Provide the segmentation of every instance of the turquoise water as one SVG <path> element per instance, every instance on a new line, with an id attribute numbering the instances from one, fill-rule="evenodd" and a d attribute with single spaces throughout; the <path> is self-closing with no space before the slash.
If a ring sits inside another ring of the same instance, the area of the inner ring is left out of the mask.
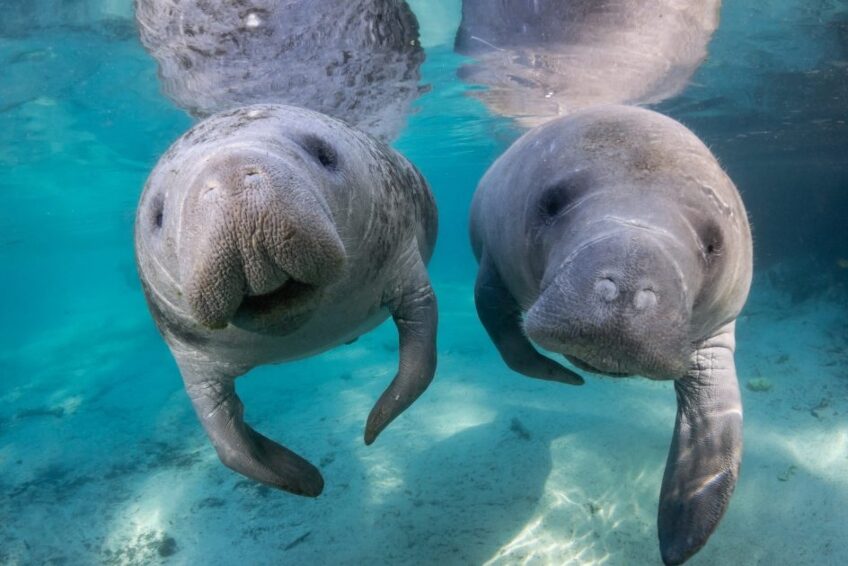
<path id="1" fill-rule="evenodd" d="M 528 380 L 506 369 L 477 320 L 471 292 L 476 269 L 467 241 L 467 211 L 474 187 L 486 168 L 521 132 L 505 119 L 490 115 L 455 76 L 462 59 L 451 50 L 457 3 L 416 1 L 427 56 L 422 81 L 431 85 L 395 146 L 423 171 L 441 209 L 439 242 L 430 270 L 440 302 L 439 366 L 433 386 L 369 448 L 360 441 L 367 412 L 395 371 L 397 335 L 389 322 L 352 345 L 300 362 L 256 369 L 238 384 L 251 424 L 319 465 L 328 484 L 318 500 L 298 498 L 255 484 L 221 466 L 194 416 L 172 358 L 149 317 L 134 268 L 131 225 L 142 184 L 160 155 L 193 121 L 160 93 L 154 63 L 135 36 L 129 2 L 10 2 L 0 22 L 0 258 L 0 564 L 659 564 L 655 528 L 656 502 L 673 421 L 674 397 L 670 383 L 592 378 L 579 389 Z M 790 0 L 754 2 L 726 1 L 707 59 L 683 93 L 655 107 L 685 123 L 707 143 L 740 188 L 754 227 L 757 271 L 751 297 L 739 323 L 737 360 L 746 412 L 746 445 L 740 482 L 723 523 L 691 564 L 848 564 L 848 289 L 848 9 L 844 2 Z"/>

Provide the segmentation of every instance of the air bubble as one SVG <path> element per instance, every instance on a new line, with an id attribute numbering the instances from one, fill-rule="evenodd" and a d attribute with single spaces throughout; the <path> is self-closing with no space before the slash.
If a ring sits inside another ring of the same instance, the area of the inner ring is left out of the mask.
<path id="1" fill-rule="evenodd" d="M 256 12 L 251 12 L 247 14 L 244 20 L 245 26 L 249 28 L 257 28 L 262 24 L 262 20 Z"/>

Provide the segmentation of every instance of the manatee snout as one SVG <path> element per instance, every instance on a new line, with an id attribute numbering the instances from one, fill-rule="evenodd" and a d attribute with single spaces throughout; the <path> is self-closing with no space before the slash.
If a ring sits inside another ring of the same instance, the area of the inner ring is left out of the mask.
<path id="1" fill-rule="evenodd" d="M 221 328 L 230 323 L 255 329 L 267 324 L 284 327 L 299 323 L 320 294 L 320 289 L 339 279 L 344 272 L 345 250 L 331 215 L 316 186 L 321 181 L 295 152 L 277 154 L 249 149 L 226 148 L 203 160 L 187 191 L 183 207 L 179 238 L 180 271 L 185 297 L 191 314 L 200 323 L 211 328 Z"/>
<path id="2" fill-rule="evenodd" d="M 680 269 L 669 252 L 667 243 L 650 235 L 626 232 L 603 236 L 579 246 L 563 259 L 552 261 L 543 283 L 542 292 L 525 317 L 525 330 L 530 338 L 546 349 L 563 354 L 582 370 L 612 375 L 639 375 L 660 379 L 676 378 L 685 373 L 690 349 L 687 332 L 691 311 Z"/>

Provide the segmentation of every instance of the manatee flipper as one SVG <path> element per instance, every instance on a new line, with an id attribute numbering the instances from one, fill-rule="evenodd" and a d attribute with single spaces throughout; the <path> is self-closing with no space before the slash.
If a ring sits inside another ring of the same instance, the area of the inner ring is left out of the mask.
<path id="1" fill-rule="evenodd" d="M 661 490 L 658 523 L 661 552 L 665 564 L 682 564 L 706 543 L 725 511 L 737 480 L 742 451 L 742 406 L 734 361 L 735 337 L 735 323 L 730 323 L 700 345 L 693 354 L 691 366 L 686 376 L 675 382 L 678 406 L 677 419 Z"/>
<path id="2" fill-rule="evenodd" d="M 475 287 L 475 302 L 479 318 L 506 364 L 513 370 L 529 377 L 581 386 L 585 382 L 579 375 L 538 352 L 533 346 L 522 330 L 522 316 L 520 307 L 505 285 L 489 257 L 484 253 L 481 259 Z"/>
<path id="3" fill-rule="evenodd" d="M 235 390 L 235 376 L 219 369 L 216 365 L 198 359 L 188 354 L 179 356 L 175 352 L 187 392 L 199 419 L 216 450 L 221 461 L 229 468 L 252 479 L 295 494 L 316 497 L 322 492 L 324 482 L 320 472 L 311 464 L 296 454 L 252 429 L 243 419 L 244 407 Z"/>
<path id="4" fill-rule="evenodd" d="M 415 263 L 406 273 L 406 277 L 398 290 L 399 295 L 388 300 L 387 304 L 399 333 L 399 369 L 394 379 L 375 404 L 368 417 L 364 435 L 365 444 L 370 445 L 384 428 L 414 402 L 430 384 L 434 376 L 436 365 L 436 337 L 438 316 L 436 299 L 424 264 L 416 248 L 414 253 Z"/>

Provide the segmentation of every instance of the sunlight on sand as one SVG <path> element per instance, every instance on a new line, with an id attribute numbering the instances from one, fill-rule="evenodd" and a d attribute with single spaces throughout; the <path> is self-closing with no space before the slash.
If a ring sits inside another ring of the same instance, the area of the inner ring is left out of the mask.
<path id="1" fill-rule="evenodd" d="M 584 566 L 605 564 L 610 558 L 610 553 L 605 548 L 598 548 L 604 544 L 590 526 L 584 524 L 572 530 L 570 536 L 563 536 L 560 530 L 553 525 L 552 515 L 563 513 L 570 516 L 581 512 L 583 506 L 577 502 L 580 496 L 570 496 L 567 492 L 549 489 L 546 495 L 544 507 L 513 539 L 500 548 L 492 558 L 485 562 L 485 566 L 514 564 L 549 566 L 565 564 Z M 612 508 L 609 513 L 615 513 Z"/>
<path id="2" fill-rule="evenodd" d="M 616 562 L 616 555 L 627 551 L 621 542 L 633 537 L 639 540 L 653 536 L 655 508 L 644 500 L 648 493 L 653 495 L 656 472 L 645 468 L 626 473 L 625 477 L 615 478 L 616 470 L 604 464 L 604 458 L 588 446 L 581 446 L 582 439 L 577 440 L 561 438 L 553 442 L 551 447 L 554 465 L 535 515 L 515 537 L 504 545 L 485 564 L 490 565 L 597 565 Z M 597 489 L 610 484 L 617 487 L 601 491 Z M 591 481 L 586 482 L 588 472 L 594 476 Z M 581 478 L 582 483 L 575 483 L 575 478 Z"/>
<path id="3" fill-rule="evenodd" d="M 431 446 L 471 428 L 493 422 L 497 412 L 483 403 L 474 402 L 483 397 L 476 387 L 460 384 L 453 384 L 438 392 L 438 411 L 427 411 L 419 407 L 411 414 L 403 415 L 390 425 L 396 434 L 402 434 L 407 445 L 422 451 Z M 397 451 L 392 449 L 391 443 L 383 444 L 378 441 L 366 450 L 360 451 L 360 462 L 368 478 L 369 502 L 376 505 L 395 497 L 397 492 L 406 488 L 403 471 L 406 463 L 398 460 Z M 348 390 L 343 393 L 345 406 L 357 415 L 367 414 L 374 400 L 361 390 Z"/>
<path id="4" fill-rule="evenodd" d="M 439 442 L 456 435 L 470 428 L 490 423 L 496 418 L 497 410 L 485 401 L 485 394 L 480 387 L 456 383 L 452 383 L 449 389 L 445 388 L 438 392 L 438 412 L 418 415 L 417 424 L 426 428 L 424 434 L 434 442 Z"/>
<path id="5" fill-rule="evenodd" d="M 155 563 L 176 550 L 174 539 L 167 533 L 173 516 L 186 504 L 187 497 L 183 489 L 178 488 L 189 484 L 164 479 L 164 473 L 148 478 L 137 491 L 136 495 L 123 508 L 116 511 L 102 547 L 102 555 L 108 564 L 119 566 L 147 563 Z M 183 554 L 182 559 L 188 558 Z"/>
<path id="6" fill-rule="evenodd" d="M 848 485 L 848 477 L 844 473 L 846 458 L 848 458 L 848 425 L 830 425 L 830 428 L 800 430 L 796 427 L 790 431 L 782 429 L 769 430 L 765 429 L 749 430 L 748 434 L 756 435 L 756 443 L 770 446 L 769 452 L 781 452 L 796 466 L 814 475 L 838 484 Z"/>

